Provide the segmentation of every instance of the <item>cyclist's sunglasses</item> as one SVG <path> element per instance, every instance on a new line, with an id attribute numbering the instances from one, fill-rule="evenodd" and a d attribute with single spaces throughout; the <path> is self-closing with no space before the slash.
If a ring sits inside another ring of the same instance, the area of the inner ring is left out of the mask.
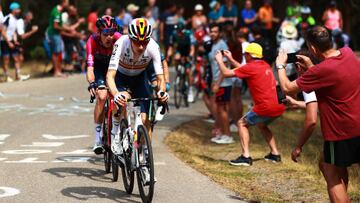
<path id="1" fill-rule="evenodd" d="M 105 36 L 113 36 L 117 30 L 113 28 L 107 28 L 102 30 L 101 29 L 101 33 Z"/>
<path id="2" fill-rule="evenodd" d="M 145 41 L 131 40 L 133 41 L 135 45 L 140 46 L 147 46 L 150 40 Z"/>

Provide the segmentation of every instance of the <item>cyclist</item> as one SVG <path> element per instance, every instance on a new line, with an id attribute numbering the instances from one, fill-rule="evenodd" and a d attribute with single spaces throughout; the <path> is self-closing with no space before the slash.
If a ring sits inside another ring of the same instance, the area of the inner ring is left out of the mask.
<path id="1" fill-rule="evenodd" d="M 186 73 L 188 77 L 189 90 L 188 95 L 188 102 L 193 102 L 194 100 L 193 87 L 192 88 L 193 82 L 193 80 L 191 72 L 192 63 L 194 56 L 195 52 L 194 39 L 191 31 L 186 29 L 185 28 L 185 24 L 181 23 L 178 23 L 175 28 L 175 30 L 171 36 L 170 37 L 169 43 L 169 47 L 167 51 L 167 56 L 172 56 L 174 52 L 174 48 L 176 44 L 176 52 L 174 56 L 175 65 L 179 64 L 180 63 L 184 63 L 187 70 Z"/>
<path id="2" fill-rule="evenodd" d="M 96 103 L 94 111 L 95 133 L 96 140 L 94 145 L 93 150 L 95 154 L 101 154 L 103 151 L 102 141 L 101 138 L 102 122 L 104 118 L 104 114 L 103 110 L 108 94 L 106 89 L 100 87 L 106 87 L 106 75 L 113 47 L 117 39 L 119 39 L 121 35 L 118 31 L 119 29 L 114 19 L 110 16 L 106 15 L 102 17 L 97 19 L 96 24 L 98 31 L 90 36 L 88 40 L 86 45 L 87 59 L 87 79 L 89 83 L 88 89 L 92 97 L 96 97 Z"/>
<path id="3" fill-rule="evenodd" d="M 115 102 L 121 106 L 125 106 L 126 102 L 131 96 L 144 98 L 150 97 L 148 80 L 146 77 L 146 70 L 150 62 L 152 61 L 157 79 L 157 83 L 159 87 L 157 94 L 161 102 L 166 102 L 169 96 L 166 90 L 166 86 L 161 61 L 159 45 L 151 38 L 152 31 L 152 27 L 148 20 L 143 18 L 137 18 L 132 20 L 128 29 L 129 31 L 128 35 L 124 35 L 115 43 L 110 61 L 109 68 L 107 75 L 107 83 L 111 93 L 114 97 Z M 119 132 L 119 118 L 114 115 L 112 120 L 113 126 L 111 133 L 112 139 L 112 151 L 116 154 L 121 154 L 122 151 L 119 146 L 114 143 L 117 143 L 119 138 L 116 136 Z M 147 117 L 147 112 L 149 108 L 149 102 L 143 102 L 140 104 L 142 121 L 149 131 L 150 127 L 150 124 Z"/>

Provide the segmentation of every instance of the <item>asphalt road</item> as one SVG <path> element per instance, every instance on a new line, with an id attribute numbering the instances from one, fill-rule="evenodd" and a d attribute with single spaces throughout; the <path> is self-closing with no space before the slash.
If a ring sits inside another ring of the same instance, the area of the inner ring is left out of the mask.
<path id="1" fill-rule="evenodd" d="M 136 184 L 133 195 L 129 195 L 124 192 L 121 177 L 118 182 L 111 182 L 111 174 L 105 174 L 101 156 L 96 156 L 90 151 L 94 141 L 93 130 L 93 105 L 89 103 L 89 97 L 86 90 L 87 86 L 84 75 L 75 75 L 66 79 L 60 78 L 49 78 L 10 83 L 0 85 L 0 202 L 137 202 L 141 201 Z M 163 143 L 163 139 L 170 131 L 183 122 L 189 121 L 204 113 L 204 107 L 199 102 L 190 108 L 178 110 L 172 108 L 170 113 L 164 120 L 156 126 L 153 143 L 155 164 L 155 173 L 158 181 L 155 186 L 154 202 L 239 202 L 239 198 L 234 193 L 223 188 L 183 163 L 173 155 Z"/>

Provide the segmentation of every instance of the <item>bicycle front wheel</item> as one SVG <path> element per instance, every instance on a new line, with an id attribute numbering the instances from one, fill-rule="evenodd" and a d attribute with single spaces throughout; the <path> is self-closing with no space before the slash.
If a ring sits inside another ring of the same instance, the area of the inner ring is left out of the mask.
<path id="1" fill-rule="evenodd" d="M 184 82 L 181 76 L 180 77 L 180 73 L 178 72 L 175 79 L 174 88 L 174 98 L 175 106 L 177 109 L 180 108 L 181 105 L 182 95 L 183 97 L 182 92 L 183 84 Z"/>
<path id="2" fill-rule="evenodd" d="M 112 162 L 112 153 L 110 147 L 110 142 L 108 142 L 108 140 L 111 136 L 109 134 L 109 129 L 111 129 L 111 116 L 110 118 L 110 122 L 108 122 L 108 116 L 107 118 L 108 112 L 108 106 L 106 102 L 104 113 L 104 115 L 106 115 L 103 122 L 103 134 L 104 152 L 104 161 L 105 171 L 106 173 L 110 173 Z"/>
<path id="3" fill-rule="evenodd" d="M 121 166 L 121 171 L 122 175 L 123 183 L 125 190 L 128 194 L 131 194 L 133 190 L 134 184 L 134 177 L 135 173 L 132 169 L 131 164 L 131 156 L 132 152 L 131 150 L 125 151 L 124 149 L 123 156 L 126 164 Z M 127 121 L 126 119 L 122 119 L 120 123 L 120 140 L 124 140 L 124 136 L 128 136 L 126 132 L 126 130 L 128 127 Z M 130 138 L 126 139 L 130 142 L 130 140 Z M 130 145 L 130 144 L 129 142 L 129 147 Z"/>
<path id="4" fill-rule="evenodd" d="M 136 171 L 137 173 L 137 178 L 138 186 L 140 194 L 142 201 L 147 203 L 152 201 L 154 190 L 155 181 L 154 176 L 154 167 L 152 147 L 148 133 L 145 127 L 141 125 L 139 127 L 138 125 L 137 138 L 137 143 L 139 147 L 138 149 L 137 158 L 139 162 L 139 166 Z"/>

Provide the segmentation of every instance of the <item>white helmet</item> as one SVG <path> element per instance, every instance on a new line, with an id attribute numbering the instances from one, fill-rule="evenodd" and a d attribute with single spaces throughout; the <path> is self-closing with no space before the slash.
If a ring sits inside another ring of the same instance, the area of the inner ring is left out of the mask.
<path id="1" fill-rule="evenodd" d="M 130 38 L 131 39 L 135 41 L 149 41 L 151 37 L 152 33 L 152 26 L 148 20 L 144 18 L 137 18 L 133 20 L 132 20 L 128 28 L 128 34 Z"/>

